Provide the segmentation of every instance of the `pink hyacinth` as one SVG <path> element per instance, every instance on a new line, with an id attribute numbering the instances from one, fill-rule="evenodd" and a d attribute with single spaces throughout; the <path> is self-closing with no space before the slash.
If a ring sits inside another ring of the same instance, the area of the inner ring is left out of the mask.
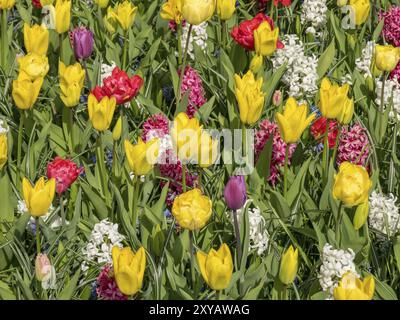
<path id="1" fill-rule="evenodd" d="M 369 147 L 369 140 L 364 128 L 358 124 L 351 126 L 345 126 L 342 128 L 338 150 L 337 163 L 339 166 L 342 162 L 347 161 L 359 165 L 365 166 L 370 152 Z"/>
<path id="2" fill-rule="evenodd" d="M 169 134 L 169 120 L 165 115 L 161 114 L 156 114 L 151 116 L 144 122 L 144 123 L 142 127 L 143 129 L 141 137 L 144 142 L 146 142 L 151 139 L 155 137 L 159 138 L 163 138 L 165 135 Z"/>
<path id="3" fill-rule="evenodd" d="M 384 25 L 382 30 L 382 34 L 386 41 L 391 44 L 395 45 L 396 47 L 400 46 L 400 7 L 394 5 L 391 9 L 386 12 L 381 12 L 379 16 L 380 20 L 384 19 Z"/>
<path id="4" fill-rule="evenodd" d="M 260 155 L 263 150 L 266 143 L 272 134 L 273 136 L 273 146 L 271 162 L 270 167 L 270 176 L 268 180 L 272 185 L 275 185 L 277 180 L 279 177 L 279 167 L 284 166 L 285 158 L 286 147 L 286 143 L 282 139 L 279 132 L 277 124 L 266 119 L 260 122 L 259 127 L 255 134 L 255 148 L 256 162 Z M 289 148 L 289 164 L 297 145 L 292 143 Z"/>
<path id="5" fill-rule="evenodd" d="M 107 264 L 101 271 L 97 279 L 97 285 L 96 292 L 99 299 L 106 300 L 126 300 L 129 298 L 121 292 L 118 287 L 115 280 L 112 267 Z"/>
<path id="6" fill-rule="evenodd" d="M 389 78 L 393 80 L 396 79 L 398 80 L 396 81 L 400 81 L 400 63 L 398 64 L 397 64 L 396 68 L 391 72 Z"/>
<path id="7" fill-rule="evenodd" d="M 196 70 L 187 65 L 183 78 L 181 88 L 181 99 L 189 89 L 190 93 L 188 99 L 188 105 L 186 113 L 190 118 L 193 118 L 198 109 L 206 103 L 205 92 L 203 86 L 202 81 Z M 178 74 L 180 75 L 180 70 L 178 70 Z"/>

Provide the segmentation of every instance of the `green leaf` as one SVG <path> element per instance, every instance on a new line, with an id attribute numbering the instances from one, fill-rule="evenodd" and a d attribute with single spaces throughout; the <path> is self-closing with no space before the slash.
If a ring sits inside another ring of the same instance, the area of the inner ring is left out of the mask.
<path id="1" fill-rule="evenodd" d="M 329 69 L 335 57 L 336 52 L 335 45 L 335 40 L 333 39 L 330 44 L 320 57 L 318 63 L 317 69 L 317 73 L 320 78 L 322 78 Z"/>
<path id="2" fill-rule="evenodd" d="M 79 278 L 81 270 L 80 267 L 78 270 L 62 291 L 57 298 L 59 300 L 70 300 L 72 297 L 76 288 Z"/>

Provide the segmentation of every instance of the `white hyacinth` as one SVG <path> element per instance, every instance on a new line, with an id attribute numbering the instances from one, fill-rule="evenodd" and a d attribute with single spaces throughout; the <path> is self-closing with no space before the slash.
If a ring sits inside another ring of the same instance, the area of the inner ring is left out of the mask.
<path id="1" fill-rule="evenodd" d="M 274 70 L 275 71 L 284 64 L 287 63 L 287 70 L 283 76 L 282 81 L 289 86 L 289 95 L 297 98 L 313 96 L 318 89 L 317 83 L 318 79 L 317 69 L 318 61 L 317 57 L 315 55 L 307 56 L 304 50 L 303 44 L 297 35 L 284 35 L 283 42 L 285 47 L 276 51 L 274 56 L 272 59 Z"/>
<path id="2" fill-rule="evenodd" d="M 365 77 L 363 78 L 372 77 L 371 68 L 372 60 L 374 51 L 375 43 L 374 41 L 368 41 L 364 49 L 362 50 L 361 57 L 356 59 L 356 69 Z"/>
<path id="3" fill-rule="evenodd" d="M 388 107 L 392 108 L 388 116 L 393 119 L 397 116 L 397 119 L 400 120 L 400 84 L 397 79 L 388 79 L 385 81 L 384 100 L 384 108 Z M 382 81 L 378 79 L 375 80 L 376 85 L 375 88 L 376 98 L 375 103 L 380 107 L 381 102 L 382 90 Z"/>
<path id="4" fill-rule="evenodd" d="M 114 70 L 116 66 L 115 62 L 112 61 L 110 65 L 103 63 L 101 66 L 100 79 L 101 77 L 101 83 L 103 83 L 104 79 L 111 76 L 112 75 L 112 71 Z"/>
<path id="5" fill-rule="evenodd" d="M 386 195 L 373 191 L 369 198 L 370 208 L 369 219 L 369 223 L 370 227 L 375 229 L 385 234 L 388 234 L 388 230 L 391 236 L 396 233 L 400 228 L 400 221 L 399 209 L 396 204 L 397 198 L 392 194 Z"/>
<path id="6" fill-rule="evenodd" d="M 338 250 L 334 249 L 331 245 L 327 243 L 323 248 L 322 259 L 322 263 L 318 277 L 321 286 L 323 291 L 327 292 L 332 296 L 334 288 L 338 285 L 339 280 L 341 279 L 344 274 L 350 271 L 359 277 L 356 271 L 354 261 L 355 255 L 352 249 L 342 250 Z"/>
<path id="7" fill-rule="evenodd" d="M 303 25 L 311 24 L 312 28 L 308 28 L 306 33 L 311 33 L 318 36 L 316 30 L 320 29 L 325 26 L 327 20 L 327 16 L 328 8 L 325 0 L 304 0 L 301 10 L 301 21 Z"/>
<path id="8" fill-rule="evenodd" d="M 9 131 L 9 129 L 6 122 L 0 119 L 0 134 L 7 134 Z"/>
<path id="9" fill-rule="evenodd" d="M 188 49 L 188 54 L 192 60 L 193 58 L 194 60 L 194 43 L 198 46 L 200 47 L 203 52 L 206 52 L 207 46 L 207 41 L 208 37 L 207 30 L 208 22 L 204 22 L 198 25 L 193 25 L 189 42 Z M 185 47 L 188 35 L 189 29 L 189 25 L 187 22 L 186 25 L 183 27 L 181 39 L 182 47 L 182 51 L 184 55 L 184 53 Z"/>
<path id="10" fill-rule="evenodd" d="M 248 209 L 248 211 L 250 228 L 249 229 L 250 248 L 257 249 L 257 255 L 261 255 L 268 249 L 269 239 L 270 237 L 265 225 L 265 221 L 263 217 L 260 213 L 260 209 L 258 208 Z"/>
<path id="11" fill-rule="evenodd" d="M 93 263 L 102 264 L 111 263 L 112 261 L 111 251 L 114 246 L 122 247 L 122 241 L 126 238 L 118 232 L 118 224 L 114 224 L 108 221 L 108 219 L 104 219 L 95 225 L 93 229 L 88 242 L 82 250 L 82 252 L 85 257 L 85 261 L 81 267 L 83 271 L 87 271 L 88 267 L 88 263 Z"/>

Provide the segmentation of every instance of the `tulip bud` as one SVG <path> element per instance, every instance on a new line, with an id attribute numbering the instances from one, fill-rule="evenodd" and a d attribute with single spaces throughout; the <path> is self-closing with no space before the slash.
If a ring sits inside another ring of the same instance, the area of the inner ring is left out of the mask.
<path id="1" fill-rule="evenodd" d="M 250 69 L 253 73 L 257 73 L 259 71 L 263 64 L 263 56 L 258 54 L 253 57 L 253 58 L 250 65 Z"/>
<path id="2" fill-rule="evenodd" d="M 122 117 L 119 117 L 117 121 L 113 130 L 112 135 L 114 141 L 118 141 L 120 139 L 122 131 Z"/>
<path id="3" fill-rule="evenodd" d="M 293 246 L 290 246 L 288 250 L 282 255 L 279 274 L 279 278 L 281 282 L 287 285 L 291 284 L 294 280 L 296 276 L 298 267 L 298 249 L 294 250 Z"/>
<path id="4" fill-rule="evenodd" d="M 71 45 L 74 51 L 75 56 L 77 60 L 85 59 L 91 56 L 93 49 L 94 40 L 92 31 L 83 27 L 79 27 L 74 30 L 70 34 Z"/>
<path id="5" fill-rule="evenodd" d="M 214 13 L 215 9 L 215 0 L 183 0 L 182 12 L 183 18 L 189 23 L 194 25 L 198 25 L 210 19 Z"/>
<path id="6" fill-rule="evenodd" d="M 38 281 L 44 281 L 50 276 L 51 270 L 51 264 L 46 254 L 40 254 L 36 256 L 35 265 L 35 271 L 36 277 Z"/>
<path id="7" fill-rule="evenodd" d="M 281 105 L 282 104 L 283 96 L 281 91 L 280 90 L 276 90 L 274 93 L 273 97 L 272 101 L 273 99 L 273 105 L 277 107 Z"/>
<path id="8" fill-rule="evenodd" d="M 296 33 L 299 37 L 300 36 L 302 27 L 301 18 L 300 20 L 300 15 L 296 15 L 296 22 L 295 27 Z"/>
<path id="9" fill-rule="evenodd" d="M 48 210 L 52 203 L 55 194 L 56 186 L 56 180 L 53 178 L 45 182 L 44 177 L 42 177 L 38 180 L 34 186 L 32 186 L 28 179 L 24 177 L 22 183 L 23 194 L 26 205 L 29 212 L 33 217 L 39 217 L 47 214 Z"/>
<path id="10" fill-rule="evenodd" d="M 353 36 L 349 34 L 347 34 L 347 42 L 350 48 L 354 50 L 355 46 L 355 40 Z"/>
<path id="11" fill-rule="evenodd" d="M 390 72 L 394 70 L 398 63 L 400 59 L 400 48 L 394 47 L 390 45 L 376 45 L 375 47 L 374 60 L 373 60 L 377 69 L 383 72 Z"/>
<path id="12" fill-rule="evenodd" d="M 244 205 L 246 201 L 247 197 L 246 184 L 243 176 L 232 176 L 229 180 L 225 187 L 224 192 L 224 196 L 227 206 L 232 210 L 236 210 L 241 209 Z"/>
<path id="13" fill-rule="evenodd" d="M 58 34 L 63 34 L 61 33 L 67 32 L 70 26 L 71 14 L 71 7 L 72 3 L 71 0 L 58 0 L 56 1 L 55 10 L 55 29 Z"/>
<path id="14" fill-rule="evenodd" d="M 109 0 L 94 0 L 94 4 L 95 3 L 101 8 L 106 8 L 108 6 Z"/>
<path id="15" fill-rule="evenodd" d="M 7 161 L 8 155 L 8 150 L 7 135 L 3 133 L 4 134 L 0 134 L 0 170 L 3 168 Z"/>
<path id="16" fill-rule="evenodd" d="M 15 2 L 15 0 L 0 0 L 0 9 L 5 10 L 10 9 L 14 6 Z"/>
<path id="17" fill-rule="evenodd" d="M 369 211 L 369 203 L 367 200 L 366 202 L 362 204 L 357 207 L 355 215 L 353 221 L 353 225 L 355 229 L 355 230 L 359 230 L 365 223 L 368 217 Z"/>
<path id="18" fill-rule="evenodd" d="M 375 92 L 375 83 L 372 77 L 368 76 L 366 80 L 366 84 L 370 92 Z"/>
<path id="19" fill-rule="evenodd" d="M 236 7 L 236 0 L 217 0 L 217 13 L 221 20 L 228 20 L 231 18 L 235 11 Z"/>

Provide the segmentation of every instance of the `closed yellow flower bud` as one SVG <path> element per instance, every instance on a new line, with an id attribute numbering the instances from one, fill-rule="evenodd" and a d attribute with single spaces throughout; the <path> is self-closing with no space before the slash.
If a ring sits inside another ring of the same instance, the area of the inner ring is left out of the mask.
<path id="1" fill-rule="evenodd" d="M 0 9 L 5 9 L 3 10 L 10 9 L 14 6 L 15 2 L 15 0 L 0 0 Z"/>
<path id="2" fill-rule="evenodd" d="M 211 217 L 212 211 L 212 203 L 210 199 L 206 196 L 201 193 L 200 189 L 195 188 L 176 197 L 173 204 L 172 209 L 172 213 L 181 227 L 185 229 L 194 230 L 202 229 Z"/>
<path id="3" fill-rule="evenodd" d="M 193 25 L 198 25 L 210 19 L 214 13 L 215 10 L 216 0 L 184 0 L 182 10 L 182 14 L 184 19 L 189 23 Z"/>
<path id="4" fill-rule="evenodd" d="M 295 143 L 299 141 L 304 131 L 315 118 L 315 114 L 311 114 L 311 115 L 307 117 L 308 113 L 308 108 L 306 104 L 298 105 L 297 101 L 291 96 L 287 101 L 284 110 L 283 114 L 276 112 L 276 118 L 277 122 L 281 135 L 283 139 L 286 143 Z"/>
<path id="5" fill-rule="evenodd" d="M 240 115 L 241 122 L 249 125 L 253 124 L 259 120 L 262 114 L 263 109 L 265 100 L 265 95 L 262 91 L 263 80 L 261 77 L 255 80 L 254 74 L 250 70 L 241 78 L 239 75 L 235 74 L 235 95 L 238 103 Z"/>
<path id="6" fill-rule="evenodd" d="M 354 10 L 355 17 L 355 21 L 354 21 L 357 26 L 362 25 L 368 18 L 370 11 L 370 1 L 368 0 L 350 0 L 349 3 L 350 7 Z"/>
<path id="7" fill-rule="evenodd" d="M 344 275 L 340 281 L 338 287 L 334 288 L 333 295 L 335 300 L 372 300 L 374 294 L 375 288 L 375 281 L 372 275 L 367 276 L 363 281 L 353 273 L 349 272 Z"/>
<path id="8" fill-rule="evenodd" d="M 96 98 L 93 94 L 90 94 L 88 100 L 88 109 L 89 117 L 91 121 L 94 128 L 99 131 L 104 131 L 108 129 L 111 123 L 114 113 L 116 106 L 116 101 L 115 97 L 110 97 L 112 98 L 104 97 L 99 103 Z"/>
<path id="9" fill-rule="evenodd" d="M 393 71 L 396 67 L 399 61 L 400 57 L 400 48 L 394 47 L 391 45 L 376 45 L 375 47 L 374 58 L 375 65 L 378 70 L 385 72 L 389 72 Z"/>
<path id="10" fill-rule="evenodd" d="M 60 97 L 64 104 L 68 107 L 73 107 L 77 105 L 80 100 L 81 92 L 84 86 L 85 75 L 85 71 L 78 62 L 73 65 L 67 66 L 61 61 L 59 63 L 59 69 L 60 87 L 61 93 Z"/>
<path id="11" fill-rule="evenodd" d="M 234 13 L 236 9 L 236 0 L 217 0 L 217 13 L 221 20 L 229 20 L 232 16 Z"/>
<path id="12" fill-rule="evenodd" d="M 198 155 L 200 143 L 202 128 L 196 118 L 189 119 L 186 113 L 179 113 L 174 120 L 171 130 L 171 136 L 174 149 L 175 153 L 182 162 L 186 164 L 191 162 L 196 163 L 198 160 Z"/>
<path id="13" fill-rule="evenodd" d="M 136 15 L 137 7 L 132 4 L 132 3 L 128 1 L 125 1 L 122 3 L 117 4 L 112 13 L 114 17 L 124 31 L 128 30 L 133 24 Z"/>
<path id="14" fill-rule="evenodd" d="M 70 27 L 71 13 L 71 0 L 58 0 L 56 1 L 55 10 L 55 29 L 58 34 L 60 34 L 64 33 L 68 31 Z"/>
<path id="15" fill-rule="evenodd" d="M 293 246 L 290 246 L 287 250 L 282 256 L 280 264 L 279 277 L 280 281 L 285 284 L 287 285 L 291 284 L 294 280 L 297 274 L 298 266 L 298 249 L 294 250 Z"/>
<path id="16" fill-rule="evenodd" d="M 203 131 L 201 135 L 199 155 L 199 166 L 203 168 L 207 168 L 215 163 L 218 157 L 218 151 L 219 144 L 217 139 L 213 139 L 206 131 Z"/>
<path id="17" fill-rule="evenodd" d="M 113 10 L 112 7 L 108 7 L 107 9 L 107 13 L 104 17 L 103 22 L 104 20 L 104 24 L 108 32 L 109 32 L 112 34 L 116 32 L 116 30 L 118 23 Z"/>
<path id="18" fill-rule="evenodd" d="M 24 41 L 25 47 L 28 53 L 32 52 L 41 55 L 46 55 L 47 53 L 49 42 L 49 32 L 44 25 L 40 26 L 36 24 L 31 27 L 25 23 L 24 26 Z"/>
<path id="19" fill-rule="evenodd" d="M 319 107 L 323 116 L 328 119 L 335 119 L 344 124 L 348 123 L 351 119 L 354 111 L 354 102 L 348 98 L 349 86 L 347 83 L 340 87 L 337 83 L 331 83 L 327 77 L 322 80 L 320 91 L 320 100 Z"/>
<path id="20" fill-rule="evenodd" d="M 33 82 L 28 79 L 21 80 L 19 79 L 13 81 L 12 95 L 15 103 L 18 108 L 24 110 L 31 109 L 35 103 L 39 95 L 39 93 L 43 83 L 43 78 L 38 78 Z"/>
<path id="21" fill-rule="evenodd" d="M 159 143 L 158 139 L 153 139 L 146 143 L 139 137 L 137 145 L 133 145 L 127 140 L 125 140 L 124 144 L 126 156 L 129 166 L 132 171 L 135 175 L 145 175 L 149 173 L 152 169 L 154 165 L 157 161 Z"/>
<path id="22" fill-rule="evenodd" d="M 369 201 L 366 201 L 366 202 L 358 206 L 353 220 L 353 225 L 355 229 L 355 230 L 359 230 L 365 223 L 367 220 L 369 212 Z"/>
<path id="23" fill-rule="evenodd" d="M 144 249 L 142 246 L 135 254 L 129 247 L 121 248 L 114 246 L 112 250 L 113 269 L 116 282 L 119 289 L 123 294 L 128 295 L 133 295 L 140 291 L 142 287 L 144 275 L 146 264 L 146 254 Z"/>
<path id="24" fill-rule="evenodd" d="M 162 5 L 160 15 L 162 19 L 169 20 L 173 20 L 178 24 L 180 24 L 182 20 L 182 4 L 184 0 L 169 0 Z"/>
<path id="25" fill-rule="evenodd" d="M 337 200 L 342 201 L 346 207 L 350 207 L 354 206 L 359 205 L 368 201 L 369 191 L 372 185 L 372 182 L 369 177 L 368 173 L 364 167 L 347 162 L 343 162 L 339 168 L 339 173 L 335 175 L 334 180 L 333 192 L 333 197 Z"/>
<path id="26" fill-rule="evenodd" d="M 277 43 L 279 35 L 279 28 L 275 28 L 272 30 L 269 22 L 264 20 L 260 25 L 254 32 L 254 36 L 255 50 L 257 54 L 264 56 L 268 56 L 272 55 L 275 51 L 277 47 Z"/>
<path id="27" fill-rule="evenodd" d="M 3 168 L 7 161 L 8 157 L 8 148 L 7 135 L 5 134 L 0 134 L 0 170 Z"/>
<path id="28" fill-rule="evenodd" d="M 108 6 L 109 0 L 94 0 L 94 4 L 95 3 L 101 8 L 106 8 Z"/>
<path id="29" fill-rule="evenodd" d="M 233 269 L 233 263 L 231 253 L 229 248 L 224 242 L 217 251 L 215 249 L 211 249 L 209 253 L 207 254 L 201 251 L 197 252 L 197 259 L 200 270 L 204 280 L 213 290 L 221 290 L 226 289 L 229 285 L 231 281 Z"/>
<path id="30" fill-rule="evenodd" d="M 258 54 L 256 54 L 251 61 L 250 68 L 250 69 L 253 73 L 257 73 L 259 71 L 263 64 L 263 56 Z"/>
<path id="31" fill-rule="evenodd" d="M 36 183 L 33 188 L 31 184 L 27 178 L 23 178 L 22 185 L 24 199 L 29 213 L 35 217 L 39 217 L 45 215 L 48 211 L 52 203 L 54 196 L 55 192 L 56 182 L 54 178 L 51 179 L 45 183 L 44 177 L 41 177 Z"/>
<path id="32" fill-rule="evenodd" d="M 118 141 L 120 139 L 122 131 L 122 117 L 120 116 L 117 121 L 115 125 L 113 130 L 112 135 L 114 141 Z"/>
<path id="33" fill-rule="evenodd" d="M 39 78 L 44 78 L 47 74 L 49 70 L 48 57 L 34 53 L 30 53 L 22 57 L 18 58 L 19 69 L 20 71 L 19 78 L 20 80 L 27 79 L 33 81 Z"/>

